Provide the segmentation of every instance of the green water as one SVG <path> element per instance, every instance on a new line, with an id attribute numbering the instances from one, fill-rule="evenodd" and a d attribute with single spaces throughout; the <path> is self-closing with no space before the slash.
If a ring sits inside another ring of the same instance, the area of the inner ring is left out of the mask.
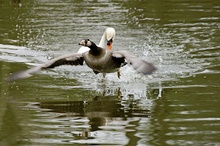
<path id="1" fill-rule="evenodd" d="M 86 1 L 80 0 L 70 1 L 48 0 L 36 0 L 30 1 L 24 0 L 20 2 L 1 0 L 0 5 L 0 66 L 1 70 L 0 77 L 0 145 L 4 146 L 29 145 L 96 145 L 125 145 L 129 146 L 156 145 L 162 146 L 169 145 L 220 145 L 220 105 L 220 56 L 220 4 L 217 0 L 177 1 L 149 1 Z M 78 42 L 84 38 L 89 38 L 98 43 L 106 27 L 114 27 L 116 31 L 116 36 L 113 46 L 114 50 L 125 49 L 150 62 L 154 63 L 158 70 L 155 74 L 146 77 L 137 74 L 127 66 L 121 69 L 121 80 L 117 79 L 117 74 L 109 74 L 103 82 L 102 76 L 96 75 L 85 66 L 81 67 L 65 66 L 49 71 L 43 71 L 33 77 L 6 84 L 5 79 L 10 73 L 38 65 L 53 57 L 70 52 L 75 52 L 79 49 Z"/>

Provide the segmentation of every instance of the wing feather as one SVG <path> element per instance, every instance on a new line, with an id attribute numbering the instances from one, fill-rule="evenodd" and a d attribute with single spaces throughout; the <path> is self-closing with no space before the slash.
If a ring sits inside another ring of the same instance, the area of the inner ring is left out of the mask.
<path id="1" fill-rule="evenodd" d="M 78 53 L 71 53 L 73 54 L 69 54 L 58 57 L 51 60 L 46 63 L 36 67 L 33 67 L 29 69 L 21 71 L 14 73 L 7 78 L 8 83 L 9 82 L 20 79 L 27 78 L 38 72 L 43 69 L 55 68 L 55 67 L 63 65 L 83 65 L 84 60 L 82 54 Z"/>
<path id="2" fill-rule="evenodd" d="M 125 50 L 120 50 L 122 51 L 114 51 L 112 54 L 113 57 L 118 58 L 125 58 L 128 64 L 132 65 L 133 68 L 139 73 L 141 73 L 145 75 L 150 74 L 152 74 L 155 70 L 156 72 L 156 67 L 154 67 L 154 65 L 150 63 L 139 58 L 138 58 L 129 52 Z"/>

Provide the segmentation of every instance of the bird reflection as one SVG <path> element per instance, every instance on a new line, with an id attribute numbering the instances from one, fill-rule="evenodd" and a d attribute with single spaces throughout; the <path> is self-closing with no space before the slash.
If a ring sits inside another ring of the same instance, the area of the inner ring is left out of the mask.
<path id="1" fill-rule="evenodd" d="M 94 98 L 90 101 L 56 101 L 42 102 L 39 104 L 40 108 L 45 109 L 50 109 L 51 112 L 62 113 L 63 113 L 62 116 L 56 117 L 58 118 L 71 117 L 85 117 L 89 120 L 90 130 L 91 131 L 95 131 L 100 130 L 100 126 L 106 125 L 106 119 L 111 120 L 112 118 L 119 117 L 125 119 L 129 117 L 133 117 L 133 115 L 141 117 L 146 117 L 150 115 L 150 111 L 148 110 L 142 109 L 144 110 L 138 109 L 136 101 L 133 100 L 133 96 L 129 94 L 129 99 L 125 101 L 121 98 L 121 92 L 119 87 L 118 89 L 114 95 L 106 95 L 108 93 L 106 92 L 99 96 L 94 96 Z"/>
<path id="2" fill-rule="evenodd" d="M 59 126 L 67 137 L 74 137 L 66 140 L 71 142 L 75 140 L 86 140 L 97 139 L 97 134 L 105 134 L 109 129 L 114 128 L 120 128 L 124 125 L 124 129 L 131 129 L 130 127 L 126 127 L 127 123 L 137 121 L 151 117 L 154 112 L 153 108 L 154 104 L 152 104 L 155 100 L 162 96 L 162 84 L 157 85 L 150 89 L 140 84 L 130 85 L 111 86 L 105 86 L 105 84 L 100 84 L 97 88 L 101 89 L 91 96 L 86 98 L 80 98 L 82 99 L 86 99 L 88 100 L 74 101 L 74 97 L 68 99 L 72 99 L 72 101 L 43 101 L 37 104 L 41 111 L 46 112 L 46 115 L 52 115 L 52 119 L 44 116 L 43 121 L 45 117 L 47 122 L 49 119 L 49 124 L 51 124 L 50 120 L 57 123 L 54 123 Z M 146 93 L 144 98 L 143 93 Z M 150 98 L 146 98 L 147 95 Z"/>

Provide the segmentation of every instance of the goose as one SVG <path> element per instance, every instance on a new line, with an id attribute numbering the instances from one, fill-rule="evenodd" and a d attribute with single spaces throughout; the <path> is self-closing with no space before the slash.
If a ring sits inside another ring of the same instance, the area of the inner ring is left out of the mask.
<path id="1" fill-rule="evenodd" d="M 105 48 L 109 50 L 112 50 L 113 43 L 116 33 L 115 29 L 112 27 L 108 27 L 103 34 L 98 46 L 102 48 Z M 83 46 L 81 46 L 77 53 L 82 53 L 86 52 L 90 50 L 89 47 Z M 120 76 L 120 70 L 117 71 L 118 76 Z M 126 62 L 123 64 L 126 65 Z M 104 73 L 103 76 L 105 76 Z"/>
<path id="2" fill-rule="evenodd" d="M 105 48 L 111 50 L 112 48 L 113 43 L 116 33 L 115 29 L 111 27 L 108 27 L 103 34 L 98 46 L 102 48 Z M 84 46 L 81 46 L 77 53 L 83 53 L 89 51 L 89 48 Z"/>
<path id="3" fill-rule="evenodd" d="M 95 74 L 102 73 L 104 73 L 103 74 L 105 78 L 106 73 L 110 73 L 117 72 L 124 63 L 126 60 L 128 65 L 129 64 L 135 69 L 137 73 L 141 73 L 145 75 L 152 74 L 156 69 L 153 64 L 147 62 L 135 56 L 131 53 L 125 50 L 115 51 L 114 51 L 99 47 L 93 42 L 88 39 L 84 39 L 80 41 L 79 45 L 84 46 L 89 48 L 90 50 L 83 53 L 73 53 L 60 56 L 49 61 L 39 66 L 15 73 L 11 75 L 7 78 L 8 83 L 9 82 L 20 79 L 27 78 L 40 71 L 40 70 L 47 69 L 55 68 L 55 67 L 63 65 L 83 65 L 83 62 L 85 62 L 87 66 L 91 68 Z M 117 77 L 120 78 L 120 76 Z"/>

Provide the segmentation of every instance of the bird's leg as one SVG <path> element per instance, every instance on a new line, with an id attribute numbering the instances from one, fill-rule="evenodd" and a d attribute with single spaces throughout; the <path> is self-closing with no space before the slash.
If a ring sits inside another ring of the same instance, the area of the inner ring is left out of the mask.
<path id="1" fill-rule="evenodd" d="M 106 73 L 103 73 L 103 77 L 101 81 L 102 82 L 103 82 L 104 84 L 105 80 Z"/>
<path id="2" fill-rule="evenodd" d="M 107 73 L 103 73 L 103 78 L 105 78 L 106 74 Z"/>
<path id="3" fill-rule="evenodd" d="M 121 92 L 120 87 L 118 87 L 117 96 L 120 100 L 121 97 Z"/>
<path id="4" fill-rule="evenodd" d="M 120 75 L 121 77 L 120 73 L 120 69 L 117 70 L 117 75 L 120 80 Z"/>

